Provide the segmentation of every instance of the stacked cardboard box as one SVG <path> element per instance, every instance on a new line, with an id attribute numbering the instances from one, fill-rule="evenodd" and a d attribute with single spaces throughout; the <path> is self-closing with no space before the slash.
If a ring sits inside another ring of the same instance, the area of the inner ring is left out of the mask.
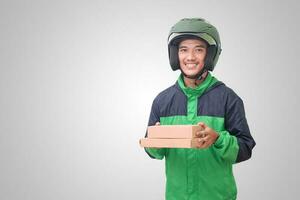
<path id="1" fill-rule="evenodd" d="M 195 148 L 196 146 L 196 142 L 197 138 L 196 133 L 200 131 L 200 126 L 196 125 L 160 125 L 158 126 L 149 126 L 148 129 L 148 137 L 140 140 L 140 145 L 143 147 L 168 148 Z"/>

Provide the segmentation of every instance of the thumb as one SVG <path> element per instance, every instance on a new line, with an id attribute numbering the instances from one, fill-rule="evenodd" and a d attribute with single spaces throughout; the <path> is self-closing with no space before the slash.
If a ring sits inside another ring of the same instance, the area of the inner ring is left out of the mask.
<path id="1" fill-rule="evenodd" d="M 206 124 L 202 122 L 198 122 L 198 124 L 197 125 L 204 129 L 206 128 Z"/>

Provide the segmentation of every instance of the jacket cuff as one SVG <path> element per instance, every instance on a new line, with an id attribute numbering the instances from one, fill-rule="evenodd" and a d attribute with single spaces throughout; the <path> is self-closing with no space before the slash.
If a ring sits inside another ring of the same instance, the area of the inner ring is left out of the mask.
<path id="1" fill-rule="evenodd" d="M 222 146 L 222 145 L 224 138 L 224 134 L 223 134 L 220 132 L 218 133 L 219 135 L 217 139 L 214 144 L 217 148 L 223 147 Z"/>
<path id="2" fill-rule="evenodd" d="M 145 148 L 146 152 L 148 152 L 148 154 L 150 154 L 153 158 L 161 160 L 162 158 L 163 160 L 164 154 L 164 149 L 162 148 Z"/>

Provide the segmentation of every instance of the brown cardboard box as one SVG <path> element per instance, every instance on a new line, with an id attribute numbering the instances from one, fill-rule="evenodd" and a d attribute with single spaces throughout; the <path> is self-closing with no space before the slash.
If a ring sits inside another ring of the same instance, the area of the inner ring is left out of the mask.
<path id="1" fill-rule="evenodd" d="M 200 131 L 200 126 L 196 125 L 160 125 L 158 126 L 149 126 L 148 129 L 148 138 L 191 138 L 195 138 L 196 136 L 196 132 Z"/>
<path id="2" fill-rule="evenodd" d="M 140 144 L 142 147 L 146 147 L 165 148 L 196 148 L 196 142 L 197 138 L 191 139 L 160 139 L 154 138 L 156 139 L 150 138 L 142 138 L 144 139 L 140 139 Z"/>

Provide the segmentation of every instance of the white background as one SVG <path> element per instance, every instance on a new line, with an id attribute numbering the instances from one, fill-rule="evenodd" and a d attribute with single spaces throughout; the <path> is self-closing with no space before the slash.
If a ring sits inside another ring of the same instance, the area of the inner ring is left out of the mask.
<path id="1" fill-rule="evenodd" d="M 179 73 L 172 71 L 168 63 L 167 46 L 167 37 L 170 27 L 180 19 L 186 17 L 203 17 L 216 26 L 220 33 L 223 51 L 213 74 L 220 80 L 224 82 L 243 98 L 249 125 L 257 144 L 250 160 L 233 166 L 238 187 L 238 199 L 248 200 L 259 199 L 296 199 L 299 195 L 298 183 L 299 179 L 299 98 L 298 78 L 299 74 L 299 30 L 300 7 L 296 0 L 276 1 L 204 1 L 198 0 L 177 2 L 164 0 L 156 1 L 137 0 L 133 1 L 67 1 L 25 1 L 1 0 L 0 5 L 0 182 L 0 200 L 28 200 L 135 199 L 153 200 L 164 199 L 165 180 L 164 171 L 164 161 L 151 160 L 139 146 L 138 140 L 144 136 L 152 101 L 159 92 L 175 83 Z"/>

